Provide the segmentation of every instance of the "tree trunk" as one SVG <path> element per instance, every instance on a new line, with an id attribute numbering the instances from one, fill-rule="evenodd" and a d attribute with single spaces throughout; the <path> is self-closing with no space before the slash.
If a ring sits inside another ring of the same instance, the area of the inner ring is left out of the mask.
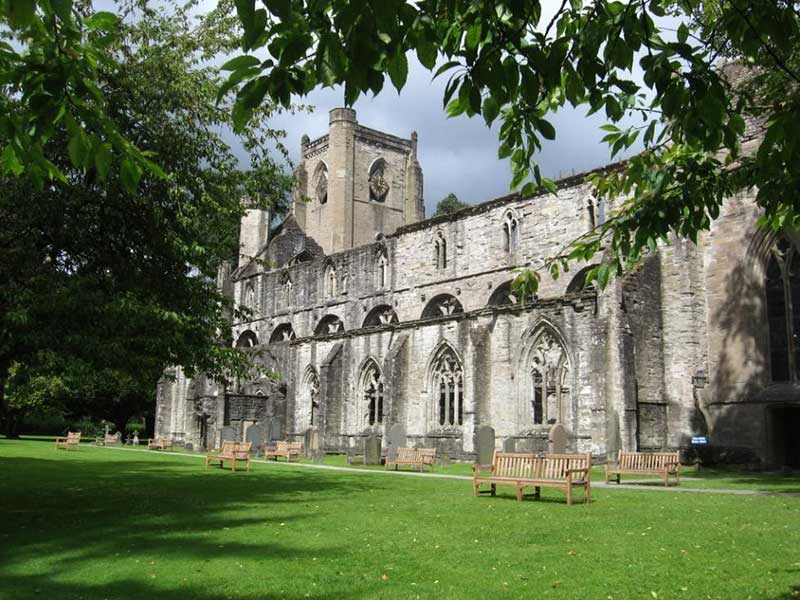
<path id="1" fill-rule="evenodd" d="M 5 396 L 5 385 L 7 380 L 10 361 L 5 359 L 0 358 L 0 430 L 8 439 L 18 438 L 19 434 L 17 430 L 17 420 L 16 416 L 7 404 Z"/>

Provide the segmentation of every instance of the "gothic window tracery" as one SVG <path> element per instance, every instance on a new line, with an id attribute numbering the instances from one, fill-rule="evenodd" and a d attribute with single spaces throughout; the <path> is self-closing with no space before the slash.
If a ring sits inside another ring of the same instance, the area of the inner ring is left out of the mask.
<path id="1" fill-rule="evenodd" d="M 371 360 L 365 365 L 362 373 L 361 382 L 361 388 L 364 411 L 364 418 L 366 425 L 371 426 L 383 424 L 385 393 L 385 388 L 381 371 L 377 364 Z"/>
<path id="2" fill-rule="evenodd" d="M 328 190 L 328 170 L 326 165 L 324 162 L 320 162 L 316 168 L 313 182 L 313 187 L 316 198 L 320 204 L 324 204 L 327 202 Z"/>
<path id="3" fill-rule="evenodd" d="M 422 314 L 421 318 L 425 319 L 442 317 L 456 315 L 464 312 L 463 307 L 457 298 L 449 294 L 442 294 L 431 299 L 425 307 Z"/>
<path id="4" fill-rule="evenodd" d="M 444 235 L 442 231 L 437 231 L 434 241 L 434 257 L 435 267 L 438 269 L 445 269 L 447 266 L 447 244 Z"/>
<path id="5" fill-rule="evenodd" d="M 319 406 L 319 401 L 320 385 L 319 378 L 315 370 L 311 367 L 308 367 L 304 381 L 304 393 L 309 412 L 309 422 L 311 426 L 314 426 L 318 416 Z"/>
<path id="6" fill-rule="evenodd" d="M 247 286 L 245 294 L 245 299 L 244 303 L 247 308 L 254 309 L 256 308 L 256 297 L 255 288 L 252 283 Z"/>
<path id="7" fill-rule="evenodd" d="M 766 292 L 769 340 L 769 360 L 772 381 L 800 381 L 800 303 L 800 258 L 794 245 L 783 237 L 777 243 L 771 253 L 766 272 Z"/>
<path id="8" fill-rule="evenodd" d="M 390 187 L 386 177 L 386 163 L 382 158 L 378 158 L 372 165 L 369 172 L 369 184 L 370 200 L 376 202 L 385 202 Z"/>
<path id="9" fill-rule="evenodd" d="M 385 288 L 388 284 L 388 259 L 385 252 L 381 252 L 378 257 L 377 262 L 377 283 L 379 288 Z"/>
<path id="10" fill-rule="evenodd" d="M 509 253 L 512 253 L 516 251 L 518 247 L 519 233 L 519 221 L 510 209 L 505 215 L 503 224 L 504 246 L 504 250 Z"/>
<path id="11" fill-rule="evenodd" d="M 463 425 L 464 407 L 464 385 L 463 366 L 452 348 L 443 345 L 432 365 L 431 374 L 431 388 L 435 403 L 436 421 L 441 427 L 459 427 Z"/>
<path id="12" fill-rule="evenodd" d="M 560 422 L 564 420 L 563 413 L 569 393 L 569 362 L 567 354 L 562 345 L 550 331 L 545 330 L 539 336 L 533 347 L 529 368 L 530 372 L 530 411 L 533 424 L 540 425 L 551 421 Z"/>

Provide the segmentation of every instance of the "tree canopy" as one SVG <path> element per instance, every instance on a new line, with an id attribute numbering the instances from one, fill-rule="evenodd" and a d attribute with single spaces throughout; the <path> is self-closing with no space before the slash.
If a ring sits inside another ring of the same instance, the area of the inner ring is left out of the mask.
<path id="1" fill-rule="evenodd" d="M 144 170 L 133 188 L 125 182 L 128 156 L 114 151 L 104 167 L 93 162 L 76 164 L 73 130 L 65 118 L 54 123 L 41 150 L 61 176 L 41 187 L 36 177 L 5 177 L 0 188 L 0 409 L 8 428 L 16 414 L 43 403 L 45 398 L 67 409 L 102 403 L 121 414 L 153 399 L 156 382 L 167 365 L 179 365 L 222 377 L 249 369 L 249 359 L 230 345 L 226 315 L 231 303 L 216 289 L 216 266 L 238 256 L 238 226 L 244 197 L 283 211 L 291 184 L 280 157 L 272 157 L 281 136 L 266 125 L 272 110 L 268 105 L 237 137 L 252 160 L 245 172 L 223 132 L 230 127 L 231 103 L 217 103 L 220 74 L 205 60 L 228 47 L 237 34 L 235 18 L 223 7 L 197 22 L 191 15 L 194 3 L 157 10 L 137 1 L 135 18 L 119 21 L 116 37 L 105 46 L 109 60 L 98 63 L 94 82 L 104 92 L 103 118 L 113 122 L 120 136 L 157 160 L 163 177 Z M 11 95 L 5 105 L 10 120 L 29 119 L 31 100 Z M 3 387 L 7 382 L 9 393 L 4 402 Z"/>
<path id="2" fill-rule="evenodd" d="M 448 78 L 442 104 L 449 115 L 482 116 L 488 125 L 500 120 L 498 157 L 511 159 L 511 185 L 527 195 L 542 189 L 556 194 L 556 184 L 541 175 L 535 159 L 543 141 L 557 138 L 549 114 L 567 105 L 606 114 L 605 135 L 612 157 L 641 139 L 646 148 L 613 171 L 593 176 L 596 193 L 614 207 L 605 223 L 573 243 L 541 267 L 556 276 L 573 260 L 585 260 L 602 251 L 602 262 L 589 276 L 604 286 L 610 277 L 630 266 L 672 234 L 694 239 L 718 215 L 721 204 L 735 193 L 755 186 L 769 226 L 797 226 L 800 147 L 796 130 L 800 125 L 798 45 L 799 4 L 791 0 L 592 0 L 564 0 L 550 14 L 541 0 L 388 0 L 380 3 L 363 0 L 236 0 L 236 8 L 244 27 L 243 54 L 224 65 L 231 73 L 222 93 L 235 90 L 234 122 L 241 127 L 265 99 L 285 104 L 319 86 L 343 85 L 346 104 L 352 104 L 362 93 L 381 93 L 387 78 L 399 92 L 407 81 L 409 52 L 436 76 Z M 736 61 L 750 70 L 748 88 L 734 86 L 721 67 L 725 60 Z M 745 122 L 756 116 L 764 135 L 757 151 L 741 151 L 750 134 Z M 540 272 L 531 270 L 517 279 L 517 290 L 523 297 L 535 291 Z"/>
<path id="3" fill-rule="evenodd" d="M 437 216 L 451 214 L 469 206 L 469 204 L 460 201 L 456 195 L 451 192 L 441 200 L 438 202 L 433 217 Z"/>

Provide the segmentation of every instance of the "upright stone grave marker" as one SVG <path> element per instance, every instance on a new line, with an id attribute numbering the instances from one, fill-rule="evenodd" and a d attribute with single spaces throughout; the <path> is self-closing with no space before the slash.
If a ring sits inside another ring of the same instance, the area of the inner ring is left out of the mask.
<path id="1" fill-rule="evenodd" d="M 265 445 L 267 431 L 266 427 L 260 424 L 253 424 L 248 429 L 245 438 L 245 442 L 251 442 L 251 447 L 252 451 L 256 452 Z"/>
<path id="2" fill-rule="evenodd" d="M 283 441 L 283 425 L 281 419 L 278 417 L 274 417 L 270 420 L 269 427 L 269 441 Z"/>
<path id="3" fill-rule="evenodd" d="M 567 452 L 568 438 L 566 429 L 561 423 L 556 423 L 551 428 L 548 435 L 548 453 L 557 454 L 563 454 Z"/>
<path id="4" fill-rule="evenodd" d="M 505 452 L 512 453 L 516 452 L 516 439 L 512 437 L 507 437 L 503 442 L 503 451 Z"/>
<path id="5" fill-rule="evenodd" d="M 491 426 L 485 425 L 481 425 L 477 430 L 475 437 L 475 442 L 477 458 L 478 465 L 490 465 L 493 459 L 495 447 L 495 431 Z"/>
<path id="6" fill-rule="evenodd" d="M 364 464 L 377 465 L 381 464 L 381 443 L 382 441 L 380 437 L 376 435 L 371 435 L 366 437 L 364 443 L 365 450 L 364 455 Z"/>
<path id="7" fill-rule="evenodd" d="M 396 455 L 398 449 L 405 447 L 406 441 L 406 433 L 404 425 L 400 423 L 396 423 L 390 427 L 386 437 L 386 444 L 387 456 L 392 457 Z"/>
<path id="8" fill-rule="evenodd" d="M 236 429 L 231 426 L 223 426 L 220 431 L 220 448 L 224 442 L 229 441 L 237 441 L 237 436 Z"/>
<path id="9" fill-rule="evenodd" d="M 304 452 L 306 457 L 314 458 L 320 452 L 320 442 L 318 429 L 315 427 L 311 427 L 306 430 L 304 437 Z"/>

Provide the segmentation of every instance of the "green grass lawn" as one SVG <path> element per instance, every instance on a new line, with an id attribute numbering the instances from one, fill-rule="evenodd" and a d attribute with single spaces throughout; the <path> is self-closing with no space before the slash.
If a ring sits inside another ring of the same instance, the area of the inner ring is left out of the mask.
<path id="1" fill-rule="evenodd" d="M 158 598 L 167 600 L 233 598 L 415 598 L 718 599 L 761 598 L 787 600 L 800 596 L 800 498 L 596 489 L 592 505 L 565 506 L 563 493 L 545 489 L 543 501 L 516 502 L 510 489 L 493 498 L 472 498 L 469 482 L 330 471 L 256 463 L 250 473 L 205 469 L 198 457 L 97 448 L 86 445 L 73 452 L 57 451 L 46 441 L 0 441 L 0 598 Z"/>

